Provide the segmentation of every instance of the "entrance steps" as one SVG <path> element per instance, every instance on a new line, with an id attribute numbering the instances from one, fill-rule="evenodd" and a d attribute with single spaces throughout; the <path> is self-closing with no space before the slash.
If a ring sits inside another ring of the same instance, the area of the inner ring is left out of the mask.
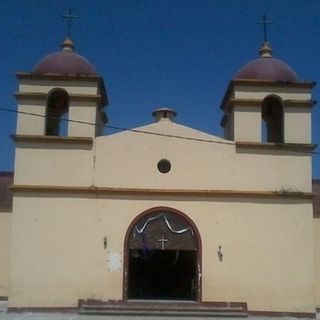
<path id="1" fill-rule="evenodd" d="M 79 300 L 79 304 L 78 313 L 88 315 L 115 315 L 138 316 L 167 316 L 178 317 L 178 316 L 187 317 L 247 317 L 248 316 L 246 303 L 228 302 L 213 302 L 201 303 L 189 301 L 166 301 L 140 300 L 118 301 L 85 300 Z"/>

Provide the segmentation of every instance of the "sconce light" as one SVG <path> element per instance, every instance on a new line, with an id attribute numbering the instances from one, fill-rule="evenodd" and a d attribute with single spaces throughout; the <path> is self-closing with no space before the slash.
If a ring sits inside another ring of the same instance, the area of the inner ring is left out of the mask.
<path id="1" fill-rule="evenodd" d="M 105 235 L 103 239 L 103 244 L 105 250 L 107 247 L 107 238 Z"/>
<path id="2" fill-rule="evenodd" d="M 222 262 L 223 258 L 222 248 L 221 245 L 219 245 L 217 253 L 218 255 L 219 261 Z"/>

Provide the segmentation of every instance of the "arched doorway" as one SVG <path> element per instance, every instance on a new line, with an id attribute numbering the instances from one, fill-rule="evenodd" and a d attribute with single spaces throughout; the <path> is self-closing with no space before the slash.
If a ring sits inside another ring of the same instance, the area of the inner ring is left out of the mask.
<path id="1" fill-rule="evenodd" d="M 141 214 L 133 221 L 128 229 L 125 240 L 124 283 L 124 299 L 145 300 L 179 300 L 200 301 L 201 285 L 201 240 L 197 229 L 193 222 L 183 213 L 173 209 L 161 207 L 149 210 Z"/>

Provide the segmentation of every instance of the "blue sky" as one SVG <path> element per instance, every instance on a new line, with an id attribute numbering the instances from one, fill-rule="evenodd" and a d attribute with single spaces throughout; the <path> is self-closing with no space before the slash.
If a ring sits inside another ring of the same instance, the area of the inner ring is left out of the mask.
<path id="1" fill-rule="evenodd" d="M 131 128 L 152 122 L 151 112 L 159 106 L 170 106 L 178 112 L 177 122 L 222 137 L 222 130 L 219 125 L 222 114 L 219 107 L 229 81 L 242 65 L 257 57 L 263 38 L 262 26 L 255 23 L 265 13 L 275 22 L 267 29 L 273 50 L 273 55 L 289 64 L 303 81 L 320 81 L 320 20 L 318 16 L 320 11 L 320 0 L 263 0 L 79 0 L 75 1 L 37 0 L 0 0 L 1 47 L 0 56 L 1 75 L 0 86 L 0 107 L 15 108 L 17 104 L 12 94 L 17 91 L 16 71 L 29 72 L 44 55 L 58 50 L 67 32 L 66 23 L 61 16 L 71 8 L 80 18 L 75 21 L 72 30 L 72 37 L 76 45 L 77 52 L 89 59 L 104 78 L 110 102 L 107 111 L 110 125 Z M 16 114 L 0 111 L 0 171 L 14 170 L 14 146 L 9 135 L 15 132 Z M 319 105 L 313 109 L 313 143 L 320 143 L 320 116 Z M 313 177 L 320 178 L 320 155 L 315 153 Z M 314 100 L 320 100 L 320 85 L 314 89 Z M 106 134 L 114 133 L 111 129 L 107 129 Z"/>

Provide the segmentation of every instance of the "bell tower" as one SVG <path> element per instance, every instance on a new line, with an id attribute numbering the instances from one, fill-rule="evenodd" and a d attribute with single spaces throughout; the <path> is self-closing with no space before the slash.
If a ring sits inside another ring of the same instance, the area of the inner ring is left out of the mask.
<path id="1" fill-rule="evenodd" d="M 26 185 L 63 186 L 67 185 L 80 186 L 87 186 L 92 184 L 94 161 L 93 147 L 95 138 L 102 134 L 107 118 L 103 110 L 108 103 L 107 96 L 102 77 L 98 75 L 92 64 L 84 57 L 76 53 L 73 41 L 67 36 L 61 47 L 61 51 L 49 54 L 39 61 L 30 73 L 17 73 L 19 88 L 16 96 L 18 103 L 18 114 L 16 135 L 12 136 L 16 143 L 15 172 L 14 184 Z M 81 176 L 74 168 L 75 163 L 81 172 Z"/>
<path id="2" fill-rule="evenodd" d="M 270 44 L 266 40 L 263 44 L 259 52 L 259 58 L 248 63 L 239 70 L 231 81 L 224 97 L 221 107 L 224 113 L 221 124 L 224 129 L 226 139 L 233 140 L 239 142 L 285 144 L 302 144 L 307 145 L 311 144 L 311 113 L 314 102 L 312 99 L 311 92 L 315 84 L 314 82 L 305 82 L 300 80 L 294 70 L 282 61 L 272 57 L 272 50 Z"/>
<path id="3" fill-rule="evenodd" d="M 36 64 L 31 73 L 17 73 L 17 77 L 19 82 L 19 89 L 16 95 L 18 102 L 18 109 L 19 113 L 17 125 L 17 135 L 57 136 L 78 137 L 89 137 L 93 138 L 101 134 L 103 126 L 106 122 L 106 116 L 102 109 L 108 103 L 105 89 L 102 77 L 97 74 L 95 69 L 88 60 L 75 52 L 75 47 L 73 42 L 70 38 L 66 38 L 61 47 L 61 51 L 50 54 L 45 57 Z"/>

